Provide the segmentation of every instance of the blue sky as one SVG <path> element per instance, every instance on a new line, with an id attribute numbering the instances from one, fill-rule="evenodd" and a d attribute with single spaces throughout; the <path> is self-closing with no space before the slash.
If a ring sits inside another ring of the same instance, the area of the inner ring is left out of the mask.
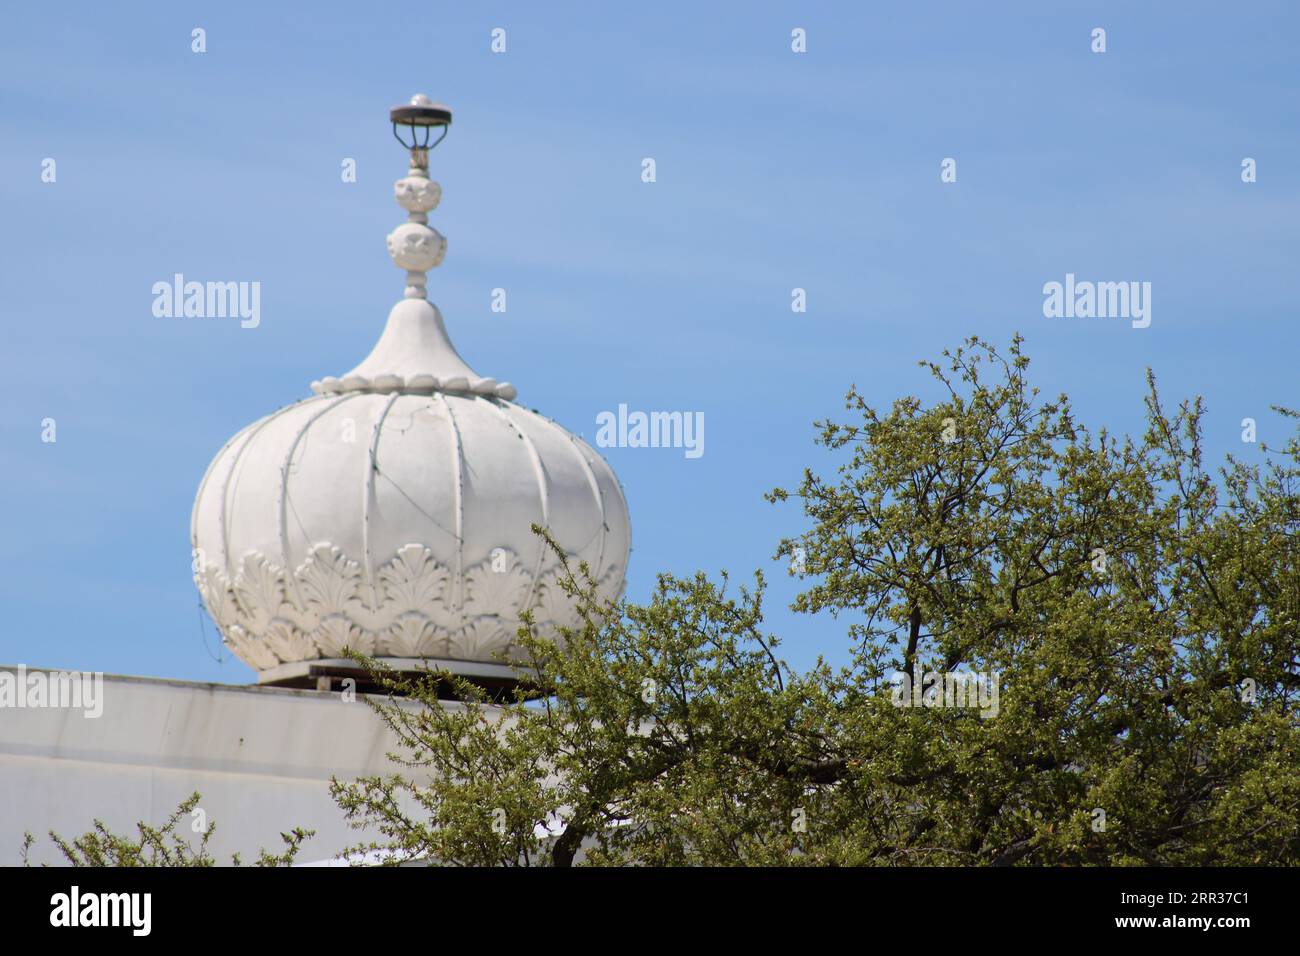
<path id="1" fill-rule="evenodd" d="M 262 3 L 8 4 L 0 15 L 0 370 L 6 395 L 0 406 L 0 662 L 246 683 L 253 672 L 218 649 L 190 578 L 188 524 L 194 492 L 211 457 L 243 425 L 306 394 L 310 380 L 349 369 L 369 351 L 404 283 L 384 252 L 384 235 L 403 218 L 390 193 L 406 164 L 387 124 L 387 109 L 421 90 L 455 108 L 455 125 L 431 163 L 445 198 L 431 220 L 451 244 L 428 286 L 461 352 L 480 373 L 518 384 L 522 399 L 593 441 L 599 412 L 618 408 L 704 412 L 706 454 L 690 461 L 679 449 L 604 449 L 629 496 L 634 539 L 629 596 L 644 599 L 657 571 L 768 572 L 770 622 L 794 666 L 844 657 L 844 622 L 786 612 L 796 586 L 770 558 L 780 537 L 802 529 L 798 508 L 764 503 L 762 491 L 834 462 L 812 443 L 812 421 L 838 413 L 853 382 L 879 406 L 928 387 L 915 363 L 974 333 L 1002 344 L 1020 330 L 1044 393 L 1069 392 L 1083 421 L 1125 431 L 1139 428 L 1144 368 L 1154 366 L 1165 397 L 1206 396 L 1210 451 L 1259 458 L 1240 438 L 1242 417 L 1256 417 L 1263 441 L 1286 437 L 1269 404 L 1298 404 L 1297 254 L 1300 250 L 1300 71 L 1293 45 L 1300 18 L 1293 4 L 1095 3 L 316 4 L 297 12 Z M 192 278 L 261 282 L 262 325 L 153 317 L 151 286 L 179 271 Z M 1070 272 L 1082 279 L 1152 282 L 1152 326 L 1135 330 L 1124 320 L 1044 319 L 1042 286 Z M 494 287 L 508 290 L 508 313 L 489 311 Z M 939 182 L 943 158 L 957 159 L 957 183 Z M 807 289 L 807 313 L 790 312 L 793 287 Z M 1092 28 L 1107 29 L 1107 52 L 1090 52 Z M 492 28 L 506 29 L 507 53 L 490 52 Z M 1242 158 L 1257 160 L 1258 182 L 1241 182 Z M 192 28 L 206 29 L 207 53 L 191 53 Z M 807 53 L 790 52 L 793 28 L 807 30 Z M 641 182 L 642 158 L 656 159 L 657 183 Z M 41 442 L 42 419 L 57 420 L 57 443 Z M 340 181 L 345 157 L 357 160 L 358 182 Z M 45 157 L 57 160 L 57 182 L 40 181 Z"/>

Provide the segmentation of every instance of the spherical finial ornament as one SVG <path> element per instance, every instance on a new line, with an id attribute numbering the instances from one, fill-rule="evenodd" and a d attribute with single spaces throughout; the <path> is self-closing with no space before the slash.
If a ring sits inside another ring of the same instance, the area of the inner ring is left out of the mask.
<path id="1" fill-rule="evenodd" d="M 441 264 L 446 252 L 447 240 L 434 229 L 420 223 L 408 222 L 397 227 L 387 238 L 388 252 L 398 267 L 410 271 L 425 272 Z"/>
<path id="2" fill-rule="evenodd" d="M 396 181 L 394 187 L 395 199 L 407 212 L 426 213 L 436 208 L 441 199 L 441 188 L 439 184 L 422 176 L 407 176 Z"/>

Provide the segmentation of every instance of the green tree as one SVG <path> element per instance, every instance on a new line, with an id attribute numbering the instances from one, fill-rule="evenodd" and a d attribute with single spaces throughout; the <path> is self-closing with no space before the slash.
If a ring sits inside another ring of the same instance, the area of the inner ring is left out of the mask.
<path id="1" fill-rule="evenodd" d="M 208 847 L 216 825 L 212 823 L 203 829 L 196 844 L 178 829 L 198 806 L 201 796 L 197 791 L 183 801 L 160 827 L 138 822 L 136 837 L 113 833 L 100 819 L 93 821 L 92 829 L 79 836 L 68 839 L 51 830 L 48 835 L 66 864 L 75 867 L 205 867 L 218 865 Z M 313 831 L 296 828 L 280 835 L 286 848 L 277 855 L 261 849 L 255 865 L 265 867 L 292 865 L 304 841 L 313 835 Z M 29 853 L 37 840 L 30 832 L 25 835 L 21 853 L 23 865 L 30 866 Z M 231 857 L 231 865 L 241 866 L 241 858 L 236 854 Z"/>
<path id="2" fill-rule="evenodd" d="M 797 489 L 771 491 L 770 500 L 801 504 L 809 529 L 777 549 L 809 583 L 793 607 L 842 621 L 850 663 L 796 674 L 777 656 L 778 640 L 762 631 L 763 578 L 729 595 L 729 582 L 662 575 L 647 605 L 602 603 L 585 566 L 572 569 L 567 585 L 582 611 L 582 625 L 552 640 L 525 621 L 519 639 L 534 673 L 531 695 L 498 707 L 464 681 L 454 681 L 460 703 L 438 700 L 439 680 L 405 678 L 367 663 L 394 694 L 371 702 L 399 738 L 398 773 L 332 784 L 335 797 L 352 823 L 376 828 L 393 862 L 416 858 L 466 865 L 675 864 L 1219 864 L 1300 862 L 1300 732 L 1296 719 L 1300 601 L 1300 437 L 1256 467 L 1232 459 L 1212 474 L 1202 464 L 1203 409 L 1198 399 L 1166 412 L 1150 374 L 1144 435 L 1124 439 L 1077 424 L 1067 399 L 1040 400 L 1017 336 L 1005 356 L 976 338 L 925 367 L 942 390 L 936 403 L 904 397 L 883 413 L 850 390 L 847 422 L 820 422 L 817 442 L 843 461 L 829 478 L 808 469 Z M 978 674 L 992 695 L 942 707 L 944 674 Z M 925 691 L 918 707 L 899 676 Z"/>

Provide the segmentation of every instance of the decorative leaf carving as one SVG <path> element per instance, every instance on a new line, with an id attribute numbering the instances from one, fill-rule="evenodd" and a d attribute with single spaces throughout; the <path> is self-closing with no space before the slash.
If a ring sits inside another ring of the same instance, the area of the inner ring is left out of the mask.
<path id="1" fill-rule="evenodd" d="M 299 661 L 316 657 L 316 646 L 312 641 L 290 622 L 282 618 L 276 618 L 270 621 L 263 636 L 266 644 L 280 660 L 286 662 Z"/>
<path id="2" fill-rule="evenodd" d="M 259 670 L 265 670 L 276 666 L 282 662 L 271 649 L 267 641 L 249 634 L 240 625 L 234 624 L 223 628 L 223 641 L 230 650 L 247 663 Z"/>
<path id="3" fill-rule="evenodd" d="M 361 570 L 359 564 L 347 558 L 337 547 L 330 545 L 318 545 L 295 574 L 307 603 L 323 618 L 333 614 L 347 614 L 360 603 L 359 591 L 361 580 Z"/>
<path id="4" fill-rule="evenodd" d="M 364 584 L 362 566 L 333 545 L 321 543 L 291 575 L 254 550 L 245 554 L 232 584 L 217 565 L 206 564 L 194 580 L 228 647 L 245 662 L 260 670 L 288 662 L 340 656 L 345 645 L 363 653 L 410 657 L 425 656 L 491 660 L 494 653 L 514 646 L 517 613 L 529 596 L 531 573 L 512 551 L 499 549 L 464 574 L 464 608 L 450 608 L 453 577 L 423 544 L 406 544 L 375 574 L 375 597 Z M 563 567 L 552 557 L 531 598 L 539 631 L 553 636 L 558 625 L 575 623 L 574 602 L 559 585 Z M 604 568 L 597 586 L 603 597 L 617 598 L 623 585 L 621 569 L 614 565 Z"/>
<path id="5" fill-rule="evenodd" d="M 564 590 L 560 582 L 565 578 L 567 574 L 562 566 L 557 565 L 545 574 L 539 582 L 536 599 L 536 617 L 538 625 L 551 624 L 571 624 L 576 616 L 576 600 Z"/>
<path id="6" fill-rule="evenodd" d="M 408 544 L 399 549 L 394 559 L 380 569 L 378 576 L 388 603 L 397 611 L 419 610 L 444 600 L 449 573 L 433 559 L 431 551 L 422 545 Z"/>
<path id="7" fill-rule="evenodd" d="M 284 597 L 284 572 L 256 551 L 244 554 L 233 586 L 234 594 L 241 608 L 254 625 L 254 630 L 262 630 L 270 619 L 278 616 Z"/>
<path id="8" fill-rule="evenodd" d="M 493 555 L 468 570 L 465 575 L 466 587 L 465 614 L 470 617 L 493 615 L 505 618 L 514 618 L 522 607 L 531 583 L 531 577 L 514 554 L 506 549 L 495 549 Z"/>
<path id="9" fill-rule="evenodd" d="M 195 582 L 212 619 L 220 625 L 224 621 L 231 620 L 239 613 L 228 581 L 223 572 L 215 565 L 208 563 L 200 573 L 195 575 Z"/>
<path id="10" fill-rule="evenodd" d="M 463 628 L 451 636 L 449 656 L 456 659 L 494 660 L 497 654 L 509 648 L 513 644 L 514 630 L 498 618 L 488 617 L 478 617 L 471 621 Z"/>
<path id="11" fill-rule="evenodd" d="M 322 657 L 343 658 L 345 648 L 364 654 L 373 654 L 375 639 L 373 634 L 360 627 L 346 616 L 339 614 L 333 614 L 324 618 L 311 636 Z"/>
<path id="12" fill-rule="evenodd" d="M 380 640 L 380 652 L 393 656 L 408 657 L 434 657 L 445 656 L 448 651 L 447 633 L 435 625 L 427 616 L 414 612 L 401 614 L 387 629 Z"/>

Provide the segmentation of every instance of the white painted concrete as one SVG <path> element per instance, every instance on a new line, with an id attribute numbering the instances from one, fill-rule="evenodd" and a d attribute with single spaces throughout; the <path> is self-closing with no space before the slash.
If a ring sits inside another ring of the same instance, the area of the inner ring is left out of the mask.
<path id="1" fill-rule="evenodd" d="M 326 859 L 369 836 L 349 828 L 327 792 L 331 774 L 343 779 L 396 770 L 384 755 L 396 745 L 390 732 L 363 700 L 346 703 L 338 693 L 199 683 L 138 677 L 104 676 L 104 712 L 96 720 L 75 709 L 0 706 L 0 865 L 17 864 L 25 830 L 39 836 L 31 861 L 59 863 L 58 852 L 44 835 L 52 828 L 66 838 L 86 832 L 99 817 L 115 832 L 134 833 L 137 821 L 159 824 L 191 793 L 199 790 L 207 819 L 217 825 L 210 846 L 222 863 L 235 851 L 251 862 L 261 847 L 278 851 L 283 846 L 278 834 L 297 825 L 318 831 L 299 857 L 304 862 Z"/>
<path id="2" fill-rule="evenodd" d="M 627 502 L 614 471 L 594 449 L 550 419 L 514 403 L 514 385 L 478 375 L 454 348 L 439 309 L 427 300 L 427 271 L 442 264 L 448 241 L 427 224 L 442 188 L 428 177 L 428 151 L 415 148 L 407 174 L 396 182 L 394 195 L 408 216 L 388 237 L 389 254 L 406 275 L 406 288 L 371 354 L 347 374 L 313 382 L 315 395 L 285 407 L 244 428 L 219 451 L 201 482 L 191 523 L 194 579 L 227 647 L 256 671 L 342 655 L 345 648 L 382 658 L 435 657 L 486 664 L 521 656 L 515 643 L 521 612 L 530 611 L 537 627 L 554 631 L 582 623 L 563 586 L 561 561 L 530 529 L 545 526 L 573 565 L 586 562 L 604 598 L 622 594 L 631 544 Z M 416 95 L 411 106 L 432 106 L 428 97 Z"/>

